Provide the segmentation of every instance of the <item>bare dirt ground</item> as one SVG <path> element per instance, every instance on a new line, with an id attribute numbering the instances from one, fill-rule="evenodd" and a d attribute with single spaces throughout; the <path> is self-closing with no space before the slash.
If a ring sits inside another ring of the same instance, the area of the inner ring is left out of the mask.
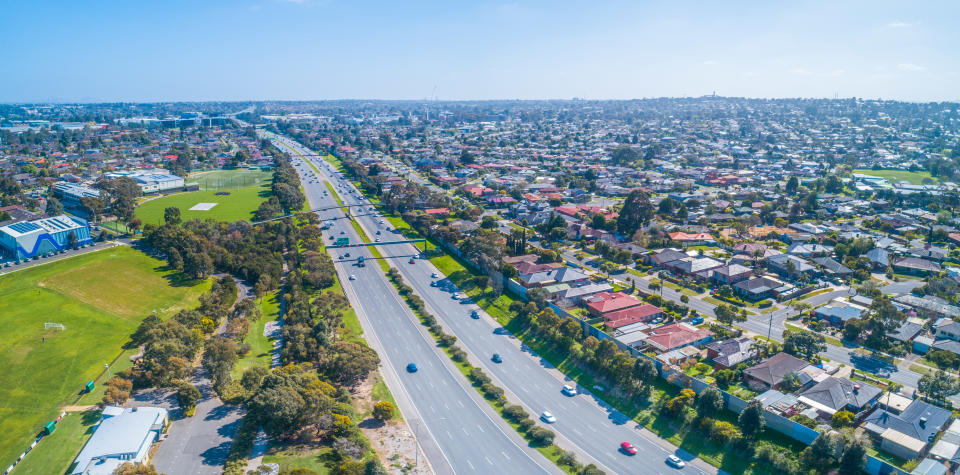
<path id="1" fill-rule="evenodd" d="M 358 386 L 353 390 L 354 404 L 358 413 L 366 418 L 360 422 L 359 426 L 364 434 L 370 441 L 372 448 L 376 451 L 382 462 L 389 472 L 395 474 L 428 474 L 432 473 L 421 452 L 417 455 L 419 449 L 412 430 L 399 416 L 392 420 L 382 423 L 371 417 L 374 402 L 371 395 L 373 385 L 379 376 L 372 376 Z"/>

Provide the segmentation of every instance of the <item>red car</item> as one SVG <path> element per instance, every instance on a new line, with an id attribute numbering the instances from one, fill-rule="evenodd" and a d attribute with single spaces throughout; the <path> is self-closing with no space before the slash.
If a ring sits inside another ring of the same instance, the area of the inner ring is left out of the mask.
<path id="1" fill-rule="evenodd" d="M 635 455 L 637 454 L 637 450 L 631 443 L 627 442 L 622 442 L 620 446 L 621 450 L 626 453 L 630 455 Z"/>
<path id="2" fill-rule="evenodd" d="M 409 263 L 411 264 L 415 264 L 415 262 L 416 262 L 414 258 L 410 258 Z"/>

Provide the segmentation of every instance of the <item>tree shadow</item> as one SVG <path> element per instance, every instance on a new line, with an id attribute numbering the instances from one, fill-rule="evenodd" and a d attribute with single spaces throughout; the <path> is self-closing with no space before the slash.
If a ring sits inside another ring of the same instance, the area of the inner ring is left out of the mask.
<path id="1" fill-rule="evenodd" d="M 358 423 L 358 427 L 365 429 L 375 429 L 384 427 L 386 425 L 385 422 L 372 417 L 370 417 Z"/>

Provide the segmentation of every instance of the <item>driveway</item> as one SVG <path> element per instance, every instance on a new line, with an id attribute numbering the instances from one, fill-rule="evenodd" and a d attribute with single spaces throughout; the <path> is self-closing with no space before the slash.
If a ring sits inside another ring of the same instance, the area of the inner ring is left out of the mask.
<path id="1" fill-rule="evenodd" d="M 221 473 L 231 447 L 234 435 L 239 427 L 244 411 L 241 406 L 228 406 L 223 404 L 212 389 L 210 381 L 202 367 L 194 368 L 192 383 L 200 390 L 202 397 L 198 403 L 194 416 L 185 419 L 178 407 L 172 391 L 153 390 L 136 395 L 137 405 L 142 401 L 147 401 L 152 405 L 161 405 L 171 410 L 171 416 L 174 420 L 152 461 L 158 472 L 172 474 L 217 475 Z"/>

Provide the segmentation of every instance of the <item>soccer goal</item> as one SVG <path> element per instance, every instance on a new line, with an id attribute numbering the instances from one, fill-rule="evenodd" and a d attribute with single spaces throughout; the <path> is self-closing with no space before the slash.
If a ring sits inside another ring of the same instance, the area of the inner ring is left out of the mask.
<path id="1" fill-rule="evenodd" d="M 44 324 L 44 329 L 47 330 L 52 329 L 62 331 L 66 329 L 65 325 L 64 325 L 60 323 L 54 323 L 48 322 Z"/>

